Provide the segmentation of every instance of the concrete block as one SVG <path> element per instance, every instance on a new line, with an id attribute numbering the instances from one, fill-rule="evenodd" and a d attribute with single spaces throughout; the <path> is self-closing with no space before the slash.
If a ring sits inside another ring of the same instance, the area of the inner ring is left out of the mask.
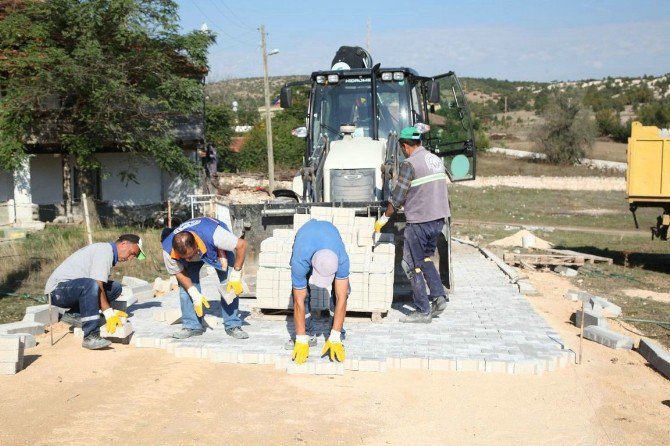
<path id="1" fill-rule="evenodd" d="M 0 350 L 0 363 L 18 362 L 23 355 L 23 349 L 14 349 L 12 350 Z"/>
<path id="2" fill-rule="evenodd" d="M 295 232 L 291 229 L 282 228 L 278 228 L 273 230 L 273 238 L 282 239 L 293 239 L 295 236 Z"/>
<path id="3" fill-rule="evenodd" d="M 212 329 L 210 330 L 221 329 L 223 326 L 223 322 L 221 317 L 218 317 L 211 314 L 205 314 L 204 317 L 204 322 L 207 328 Z"/>
<path id="4" fill-rule="evenodd" d="M 622 309 L 615 304 L 610 302 L 606 299 L 596 296 L 591 296 L 590 301 L 591 307 L 594 309 L 598 308 L 613 317 L 617 317 L 621 315 Z"/>
<path id="5" fill-rule="evenodd" d="M 359 361 L 358 359 L 346 358 L 343 364 L 345 369 L 346 370 L 357 371 L 358 369 Z"/>
<path id="6" fill-rule="evenodd" d="M 294 362 L 290 362 L 287 366 L 286 370 L 288 374 L 295 375 L 316 374 L 316 364 L 307 362 L 302 364 L 297 364 Z"/>
<path id="7" fill-rule="evenodd" d="M 210 350 L 209 355 L 209 361 L 217 363 L 238 363 L 238 352 L 233 352 L 218 350 Z"/>
<path id="8" fill-rule="evenodd" d="M 633 340 L 632 338 L 618 333 L 608 328 L 593 325 L 584 329 L 584 336 L 585 338 L 599 343 L 614 349 L 633 349 Z"/>
<path id="9" fill-rule="evenodd" d="M 176 342 L 176 339 L 175 339 L 171 337 L 166 337 L 162 338 L 156 338 L 156 343 L 159 348 L 163 349 L 167 349 L 169 344 L 170 345 Z"/>
<path id="10" fill-rule="evenodd" d="M 654 341 L 645 338 L 641 338 L 638 351 L 650 364 L 653 367 L 664 376 L 670 380 L 670 353 L 664 349 L 661 345 Z"/>
<path id="11" fill-rule="evenodd" d="M 554 271 L 562 276 L 569 277 L 574 277 L 578 275 L 578 271 L 574 269 L 561 265 L 554 267 Z"/>
<path id="12" fill-rule="evenodd" d="M 121 340 L 122 339 L 126 339 L 134 333 L 134 330 L 130 322 L 125 322 L 121 327 L 117 327 L 114 333 L 109 333 L 105 325 L 101 326 L 100 331 L 100 336 L 104 338 L 117 339 Z"/>
<path id="13" fill-rule="evenodd" d="M 278 260 L 278 253 L 272 252 L 265 252 L 261 251 L 258 256 L 258 263 L 260 267 L 273 268 L 277 266 Z"/>
<path id="14" fill-rule="evenodd" d="M 357 246 L 373 247 L 373 234 L 374 230 L 364 229 L 359 229 L 357 233 Z"/>
<path id="15" fill-rule="evenodd" d="M 51 314 L 49 311 L 49 304 L 40 305 L 27 307 L 23 321 L 30 322 L 35 322 L 40 323 L 44 325 L 49 325 L 53 322 L 54 323 L 58 322 L 60 315 L 58 308 L 59 307 L 51 306 Z"/>
<path id="16" fill-rule="evenodd" d="M 29 333 L 18 333 L 9 336 L 18 336 L 23 347 L 25 349 L 31 348 L 36 346 L 36 340 L 35 336 Z"/>
<path id="17" fill-rule="evenodd" d="M 202 350 L 203 350 L 202 346 L 196 346 L 188 345 L 190 346 L 180 345 L 176 345 L 174 349 L 174 353 L 175 357 L 180 358 L 202 358 Z"/>
<path id="18" fill-rule="evenodd" d="M 336 362 L 320 362 L 315 364 L 315 375 L 344 375 L 344 364 Z"/>
<path id="19" fill-rule="evenodd" d="M 21 341 L 20 339 L 20 335 L 16 334 L 0 334 L 0 350 L 19 350 Z"/>
<path id="20" fill-rule="evenodd" d="M 297 232 L 298 229 L 308 221 L 309 221 L 311 217 L 310 214 L 300 214 L 296 213 L 293 217 L 293 230 Z"/>
<path id="21" fill-rule="evenodd" d="M 519 288 L 519 292 L 524 295 L 535 296 L 540 294 L 537 290 L 529 281 L 525 280 L 520 280 L 516 282 Z"/>
<path id="22" fill-rule="evenodd" d="M 456 359 L 456 371 L 479 371 L 479 360 L 473 359 Z"/>
<path id="23" fill-rule="evenodd" d="M 264 362 L 263 354 L 255 352 L 239 352 L 237 356 L 237 362 L 241 364 L 258 364 Z"/>
<path id="24" fill-rule="evenodd" d="M 375 255 L 376 254 L 386 254 L 395 255 L 395 245 L 394 245 L 390 243 L 378 243 L 373 247 Z"/>
<path id="25" fill-rule="evenodd" d="M 19 321 L 0 325 L 0 334 L 4 334 L 27 333 L 35 335 L 44 334 L 44 324 L 33 322 Z"/>
<path id="26" fill-rule="evenodd" d="M 156 338 L 152 337 L 144 336 L 134 336 L 133 339 L 134 346 L 137 348 L 157 348 L 156 343 Z"/>
<path id="27" fill-rule="evenodd" d="M 127 312 L 129 307 L 136 303 L 137 299 L 134 295 L 134 293 L 130 287 L 124 287 L 121 295 L 115 300 L 110 303 L 111 307 L 116 310 Z M 153 285 L 152 288 L 153 291 Z"/>
<path id="28" fill-rule="evenodd" d="M 181 309 L 177 308 L 173 308 L 175 309 L 166 309 L 164 312 L 164 320 L 168 325 L 172 325 L 180 322 L 181 320 Z"/>
<path id="29" fill-rule="evenodd" d="M 590 309 L 585 308 L 584 315 L 584 327 L 591 326 L 607 327 L 607 319 L 605 318 L 600 310 Z M 575 326 L 579 327 L 581 326 L 582 312 L 580 309 L 575 312 Z"/>
<path id="30" fill-rule="evenodd" d="M 400 369 L 429 369 L 429 360 L 426 358 L 400 358 Z"/>
<path id="31" fill-rule="evenodd" d="M 73 330 L 73 335 L 75 338 L 76 339 L 82 339 L 83 341 L 84 334 L 82 329 L 78 327 L 75 327 Z"/>
<path id="32" fill-rule="evenodd" d="M 583 291 L 571 289 L 566 292 L 565 297 L 567 299 L 571 299 L 569 300 L 576 301 L 581 300 L 588 303 L 590 300 L 592 296 L 591 294 Z"/>
<path id="33" fill-rule="evenodd" d="M 269 237 L 261 242 L 260 247 L 260 252 L 269 252 L 278 253 L 283 252 L 283 246 L 287 243 L 285 240 L 274 237 Z"/>
<path id="34" fill-rule="evenodd" d="M 18 362 L 9 362 L 7 363 L 0 363 L 0 375 L 13 375 L 20 371 L 22 368 Z"/>
<path id="35" fill-rule="evenodd" d="M 513 373 L 513 363 L 506 361 L 488 360 L 488 359 L 484 361 L 484 367 L 486 368 L 483 370 L 487 373 Z M 511 371 L 507 369 L 511 369 Z"/>
<path id="36" fill-rule="evenodd" d="M 138 287 L 142 286 L 149 285 L 149 282 L 146 281 L 135 277 L 129 276 L 124 276 L 121 281 L 121 284 L 128 287 Z"/>
<path id="37" fill-rule="evenodd" d="M 364 360 L 362 359 L 358 361 L 358 371 L 371 372 L 387 372 L 387 365 L 386 361 L 372 360 Z"/>
<path id="38" fill-rule="evenodd" d="M 536 374 L 536 365 L 537 367 L 536 361 L 532 360 L 528 360 L 526 361 L 518 361 L 514 362 L 513 371 L 514 374 Z"/>
<path id="39" fill-rule="evenodd" d="M 276 371 L 277 370 L 282 370 L 286 371 L 288 364 L 292 362 L 289 355 L 276 355 L 274 359 L 274 363 Z"/>
<path id="40" fill-rule="evenodd" d="M 440 359 L 430 358 L 429 361 L 428 368 L 429 370 L 450 371 L 456 371 L 456 362 L 449 359 Z"/>
<path id="41" fill-rule="evenodd" d="M 135 286 L 131 286 L 132 291 L 134 296 L 138 302 L 149 300 L 154 298 L 154 293 L 153 286 L 147 283 L 146 285 Z"/>

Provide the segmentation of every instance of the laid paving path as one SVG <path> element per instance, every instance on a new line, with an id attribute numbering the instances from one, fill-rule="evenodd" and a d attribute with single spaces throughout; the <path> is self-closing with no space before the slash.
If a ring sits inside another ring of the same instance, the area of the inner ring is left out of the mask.
<path id="1" fill-rule="evenodd" d="M 291 352 L 284 349 L 284 344 L 293 333 L 292 317 L 285 320 L 253 319 L 250 314 L 255 299 L 243 299 L 240 306 L 245 328 L 251 337 L 246 340 L 236 340 L 228 336 L 220 325 L 206 331 L 204 335 L 183 340 L 173 340 L 170 335 L 182 327 L 179 323 L 171 325 L 154 320 L 154 310 L 179 308 L 178 292 L 174 291 L 164 297 L 136 304 L 130 308 L 132 325 L 135 329 L 133 343 L 138 347 L 163 348 L 179 357 L 196 357 L 215 362 L 272 364 L 291 373 L 326 374 L 342 374 L 345 370 L 376 371 L 382 372 L 394 368 L 540 374 L 564 366 L 573 361 L 574 353 L 565 349 L 559 335 L 534 310 L 518 289 L 501 270 L 475 247 L 454 243 L 453 252 L 456 287 L 446 311 L 430 324 L 401 324 L 398 319 L 411 308 L 405 303 L 396 303 L 382 322 L 345 322 L 347 359 L 343 364 L 331 363 L 327 357 L 320 357 L 321 349 L 330 330 L 328 318 L 316 318 L 320 343 L 310 350 L 311 355 L 305 365 L 297 366 L 290 361 Z M 217 296 L 215 275 L 202 278 L 204 295 Z M 216 322 L 221 323 L 219 302 L 212 302 L 209 313 L 218 316 Z"/>

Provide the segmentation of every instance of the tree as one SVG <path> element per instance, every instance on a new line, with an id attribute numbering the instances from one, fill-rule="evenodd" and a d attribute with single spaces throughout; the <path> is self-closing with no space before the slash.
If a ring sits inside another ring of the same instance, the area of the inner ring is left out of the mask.
<path id="1" fill-rule="evenodd" d="M 169 0 L 26 0 L 5 5 L 5 19 L 0 22 L 0 90 L 6 93 L 0 100 L 0 169 L 15 169 L 26 156 L 24 145 L 41 134 L 52 132 L 64 152 L 73 155 L 80 170 L 87 171 L 100 167 L 95 155 L 105 147 L 154 159 L 160 167 L 196 180 L 199 166 L 189 160 L 171 135 L 173 120 L 177 117 L 202 113 L 203 86 L 201 81 L 207 69 L 207 49 L 216 39 L 210 32 L 179 33 L 176 1 Z"/>
<path id="2" fill-rule="evenodd" d="M 572 164 L 578 162 L 593 145 L 597 131 L 595 121 L 590 111 L 582 107 L 579 98 L 570 94 L 555 93 L 550 96 L 543 115 L 545 122 L 536 128 L 534 136 L 540 151 L 546 155 L 549 162 L 555 164 Z"/>
<path id="3" fill-rule="evenodd" d="M 666 97 L 666 98 L 652 103 L 641 106 L 638 111 L 638 120 L 645 125 L 653 125 L 662 128 L 670 128 L 670 98 Z"/>

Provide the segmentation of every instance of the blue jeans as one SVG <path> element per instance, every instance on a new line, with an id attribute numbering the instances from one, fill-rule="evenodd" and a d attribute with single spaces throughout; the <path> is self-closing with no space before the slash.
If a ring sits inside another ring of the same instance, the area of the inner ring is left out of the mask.
<path id="1" fill-rule="evenodd" d="M 95 331 L 99 331 L 99 316 L 100 306 L 98 281 L 88 278 L 81 278 L 59 283 L 51 293 L 52 304 L 62 308 L 69 308 L 71 312 L 80 313 L 82 322 L 82 329 L 85 336 Z M 107 299 L 110 303 L 119 297 L 122 291 L 121 283 L 110 281 L 103 284 Z"/>
<path id="2" fill-rule="evenodd" d="M 407 223 L 404 232 L 403 260 L 409 265 L 411 272 L 410 282 L 412 287 L 414 305 L 419 312 L 426 314 L 430 313 L 429 297 L 426 291 L 426 282 L 432 298 L 444 295 L 444 289 L 438 271 L 431 258 L 435 253 L 438 237 L 441 233 L 445 223 L 443 219 L 420 223 Z"/>
<path id="3" fill-rule="evenodd" d="M 203 330 L 203 318 L 200 318 L 196 315 L 192 300 L 185 289 L 180 286 L 180 304 L 182 316 L 182 327 L 197 330 Z M 242 323 L 238 313 L 239 303 L 239 298 L 236 297 L 230 305 L 221 298 L 222 315 L 224 323 L 225 329 L 240 327 Z M 189 262 L 183 272 L 189 277 L 196 288 L 201 292 L 200 277 L 200 271 L 205 262 Z M 220 284 L 227 284 L 227 271 L 216 270 Z"/>

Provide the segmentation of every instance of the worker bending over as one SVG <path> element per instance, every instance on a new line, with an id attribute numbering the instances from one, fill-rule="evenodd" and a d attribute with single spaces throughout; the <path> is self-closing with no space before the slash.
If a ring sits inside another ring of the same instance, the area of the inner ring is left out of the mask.
<path id="1" fill-rule="evenodd" d="M 343 362 L 345 358 L 345 351 L 342 342 L 342 332 L 346 309 L 346 303 L 349 291 L 349 259 L 339 232 L 331 222 L 310 220 L 299 229 L 295 237 L 290 265 L 291 269 L 292 290 L 294 306 L 294 320 L 296 337 L 293 349 L 292 359 L 298 364 L 304 363 L 309 355 L 309 347 L 316 345 L 311 318 L 307 318 L 309 324 L 306 328 L 306 301 L 309 310 L 309 294 L 308 283 L 314 286 L 330 290 L 332 286 L 335 303 L 331 331 L 322 351 L 322 355 L 329 353 L 331 360 Z M 312 337 L 312 343 L 307 333 L 308 328 Z"/>
<path id="2" fill-rule="evenodd" d="M 235 236 L 224 223 L 216 219 L 203 217 L 189 220 L 177 227 L 162 240 L 164 262 L 168 272 L 175 276 L 180 287 L 180 303 L 182 315 L 182 329 L 173 334 L 173 338 L 182 339 L 204 334 L 203 324 L 204 308 L 210 307 L 207 297 L 201 294 L 200 271 L 205 263 L 214 268 L 221 284 L 218 289 L 221 299 L 222 315 L 226 333 L 237 339 L 245 339 L 250 336 L 241 328 L 242 323 L 238 313 L 239 305 L 239 296 L 242 292 L 241 273 L 246 251 L 246 241 Z M 229 266 L 233 267 L 229 275 Z"/>
<path id="3" fill-rule="evenodd" d="M 61 320 L 74 326 L 81 326 L 84 336 L 82 347 L 93 350 L 107 347 L 112 343 L 107 339 L 101 338 L 99 332 L 100 310 L 104 316 L 107 330 L 112 335 L 119 326 L 123 325 L 121 319 L 127 317 L 126 313 L 112 309 L 110 303 L 119 297 L 123 289 L 120 283 L 109 280 L 111 269 L 118 262 L 123 262 L 133 259 L 144 260 L 145 256 L 142 250 L 142 241 L 139 236 L 132 234 L 123 234 L 115 242 L 90 244 L 73 253 L 53 271 L 46 284 L 44 292 L 50 296 L 53 305 L 68 309 Z"/>
<path id="4" fill-rule="evenodd" d="M 379 233 L 395 210 L 403 206 L 407 222 L 404 232 L 403 262 L 410 280 L 413 292 L 413 300 L 416 310 L 399 320 L 403 323 L 430 323 L 433 317 L 443 312 L 447 304 L 446 293 L 441 281 L 439 273 L 432 260 L 437 246 L 437 240 L 450 214 L 445 168 L 441 159 L 424 148 L 421 144 L 421 134 L 415 127 L 406 127 L 399 133 L 399 143 L 406 158 L 400 168 L 398 181 L 384 213 L 375 224 L 375 231 Z M 429 296 L 426 291 L 426 282 L 430 292 Z"/>

